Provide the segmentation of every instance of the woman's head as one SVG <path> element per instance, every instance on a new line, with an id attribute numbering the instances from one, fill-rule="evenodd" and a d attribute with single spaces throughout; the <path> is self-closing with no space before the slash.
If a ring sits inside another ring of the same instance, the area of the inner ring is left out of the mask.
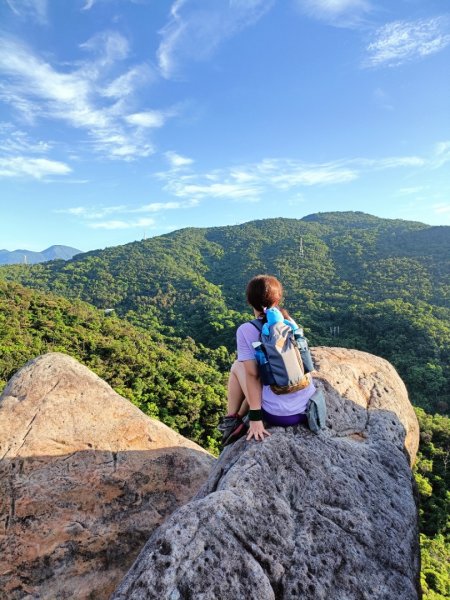
<path id="1" fill-rule="evenodd" d="M 263 312 L 264 308 L 268 308 L 274 306 L 278 306 L 282 300 L 283 294 L 283 289 L 281 284 L 275 277 L 268 275 L 257 275 L 251 279 L 247 286 L 246 293 L 247 300 L 250 305 L 259 312 Z"/>

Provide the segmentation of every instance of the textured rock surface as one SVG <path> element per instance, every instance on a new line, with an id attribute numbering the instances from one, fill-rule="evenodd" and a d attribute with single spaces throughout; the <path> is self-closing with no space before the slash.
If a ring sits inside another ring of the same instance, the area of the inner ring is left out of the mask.
<path id="1" fill-rule="evenodd" d="M 214 459 L 197 446 L 162 424 L 145 416 L 137 408 L 114 392 L 105 382 L 76 361 L 63 354 L 53 353 L 34 359 L 13 377 L 0 399 L 0 598 L 11 600 L 20 598 L 61 599 L 108 598 L 154 529 L 176 508 L 190 499 L 207 477 Z"/>
<path id="2" fill-rule="evenodd" d="M 174 513 L 152 536 L 113 597 L 114 600 L 170 599 L 221 600 L 252 599 L 365 600 L 414 600 L 418 598 L 419 553 L 416 503 L 409 461 L 418 447 L 418 426 L 403 385 L 392 367 L 385 361 L 364 353 L 339 349 L 317 348 L 315 354 L 321 385 L 325 391 L 329 413 L 329 429 L 318 437 L 302 427 L 272 429 L 272 435 L 262 443 L 240 440 L 223 452 L 207 482 L 194 500 Z M 406 434 L 408 453 L 403 447 Z"/>
<path id="3" fill-rule="evenodd" d="M 399 448 L 405 448 L 409 456 L 410 464 L 414 462 L 419 443 L 419 427 L 415 413 L 410 403 L 405 385 L 391 364 L 386 360 L 364 352 L 339 348 L 322 348 L 313 349 L 314 362 L 317 370 L 315 380 L 321 382 L 321 387 L 325 391 L 329 416 L 330 433 L 343 436 L 358 436 L 389 440 Z M 391 412 L 396 418 L 388 419 Z"/>

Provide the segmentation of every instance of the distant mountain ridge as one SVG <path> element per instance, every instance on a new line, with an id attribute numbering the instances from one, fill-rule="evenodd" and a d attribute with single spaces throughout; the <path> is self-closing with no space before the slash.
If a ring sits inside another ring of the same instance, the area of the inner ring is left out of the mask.
<path id="1" fill-rule="evenodd" d="M 80 254 L 82 251 L 72 247 L 61 245 L 54 245 L 40 252 L 36 252 L 23 249 L 18 249 L 13 251 L 9 251 L 5 249 L 0 250 L 0 264 L 35 264 L 59 259 L 66 260 L 73 258 L 76 254 Z"/>

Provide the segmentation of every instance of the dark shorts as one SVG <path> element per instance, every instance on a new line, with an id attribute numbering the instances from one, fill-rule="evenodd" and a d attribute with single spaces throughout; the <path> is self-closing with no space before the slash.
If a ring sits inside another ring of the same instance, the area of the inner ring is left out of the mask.
<path id="1" fill-rule="evenodd" d="M 267 424 L 275 426 L 284 426 L 284 427 L 297 425 L 301 423 L 307 424 L 307 415 L 304 413 L 291 415 L 287 415 L 283 416 L 273 415 L 263 410 L 262 409 L 263 419 Z"/>

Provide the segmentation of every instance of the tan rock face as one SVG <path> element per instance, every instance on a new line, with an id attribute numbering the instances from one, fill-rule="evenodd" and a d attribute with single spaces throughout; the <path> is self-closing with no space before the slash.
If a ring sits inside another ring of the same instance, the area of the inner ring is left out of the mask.
<path id="1" fill-rule="evenodd" d="M 128 401 L 118 395 L 101 379 L 70 357 L 56 352 L 32 360 L 13 377 L 0 399 L 0 598 L 35 598 L 52 600 L 67 598 L 108 598 L 154 529 L 175 509 L 189 500 L 207 477 L 214 459 L 200 447 L 172 431 L 161 423 L 147 417 Z"/>
<path id="2" fill-rule="evenodd" d="M 329 426 L 334 433 L 343 436 L 360 436 L 364 438 L 377 435 L 385 438 L 390 434 L 392 439 L 407 450 L 411 464 L 413 464 L 419 445 L 419 426 L 404 383 L 392 365 L 387 361 L 371 354 L 355 350 L 340 348 L 317 347 L 312 350 L 316 370 L 315 381 L 321 381 L 326 393 L 327 404 L 329 416 Z M 382 431 L 378 432 L 381 420 L 383 423 Z M 388 427 L 389 423 L 393 427 L 389 433 Z M 398 427 L 403 427 L 403 432 L 397 431 Z M 389 414 L 394 418 L 389 422 Z"/>

